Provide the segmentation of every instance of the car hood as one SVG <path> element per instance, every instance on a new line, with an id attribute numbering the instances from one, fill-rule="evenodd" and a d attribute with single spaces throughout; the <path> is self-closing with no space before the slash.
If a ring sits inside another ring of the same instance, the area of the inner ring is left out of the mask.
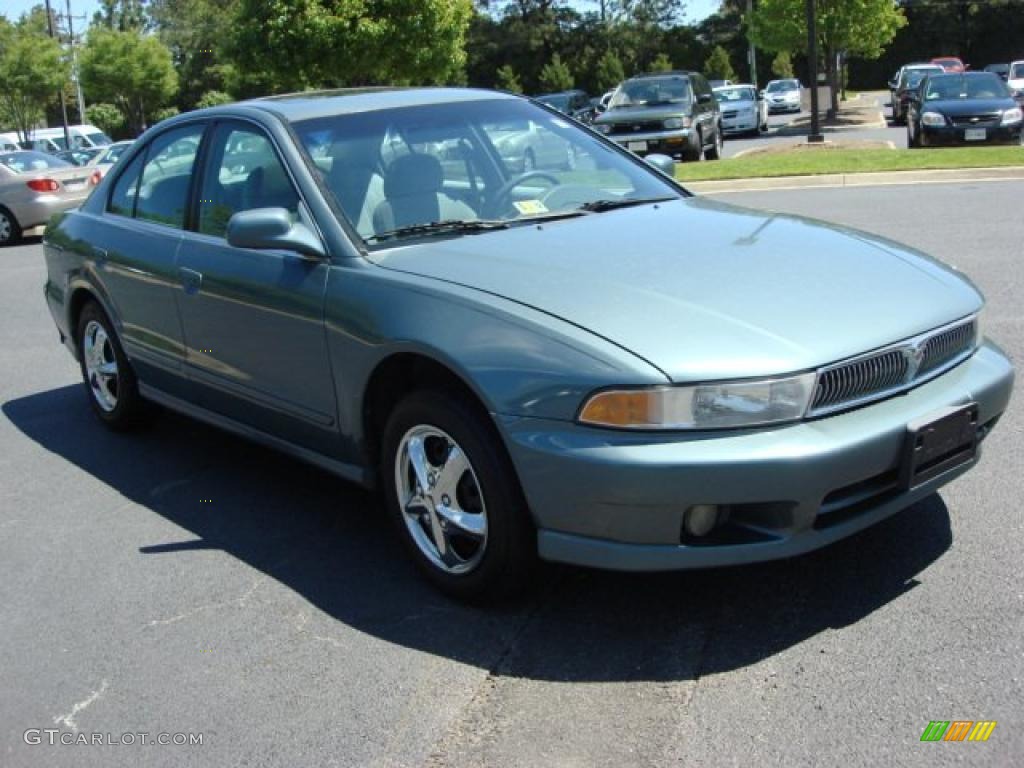
<path id="1" fill-rule="evenodd" d="M 690 113 L 691 106 L 689 102 L 647 107 L 625 107 L 608 110 L 595 120 L 595 124 L 608 123 L 612 124 L 645 121 L 661 120 Z"/>
<path id="2" fill-rule="evenodd" d="M 722 111 L 738 111 L 755 109 L 757 105 L 757 101 L 746 99 L 742 100 L 738 100 L 725 102 L 720 102 L 720 107 Z"/>
<path id="3" fill-rule="evenodd" d="M 444 240 L 427 240 L 373 253 L 379 266 L 467 286 L 538 309 L 576 325 L 635 353 L 677 382 L 778 374 L 813 368 L 923 332 L 975 312 L 982 305 L 980 294 L 959 274 L 920 253 L 876 237 L 801 218 L 753 211 L 697 197 Z"/>
<path id="4" fill-rule="evenodd" d="M 766 92 L 766 97 L 776 99 L 783 98 L 787 96 L 794 95 L 800 95 L 800 91 L 797 89 L 792 89 L 790 90 L 782 91 Z"/>
<path id="5" fill-rule="evenodd" d="M 994 99 L 952 99 L 925 101 L 922 106 L 922 111 L 937 111 L 949 116 L 975 115 L 993 113 L 1019 106 L 1014 99 L 1007 97 Z"/>

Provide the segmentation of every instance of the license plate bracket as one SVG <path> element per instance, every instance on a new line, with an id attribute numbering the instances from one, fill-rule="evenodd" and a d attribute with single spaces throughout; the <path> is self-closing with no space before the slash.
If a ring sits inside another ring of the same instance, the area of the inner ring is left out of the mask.
<path id="1" fill-rule="evenodd" d="M 970 128 L 965 130 L 964 137 L 966 141 L 984 141 L 987 137 L 987 131 L 983 128 Z"/>
<path id="2" fill-rule="evenodd" d="M 905 490 L 912 490 L 954 468 L 973 461 L 977 454 L 978 430 L 978 407 L 975 402 L 964 405 L 949 407 L 908 424 L 900 476 L 901 487 Z"/>
<path id="3" fill-rule="evenodd" d="M 648 148 L 648 144 L 647 141 L 627 141 L 627 150 L 634 152 L 646 152 Z"/>

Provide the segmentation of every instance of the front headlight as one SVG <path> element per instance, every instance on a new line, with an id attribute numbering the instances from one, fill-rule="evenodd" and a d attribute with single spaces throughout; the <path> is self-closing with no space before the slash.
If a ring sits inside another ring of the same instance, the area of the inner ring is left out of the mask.
<path id="1" fill-rule="evenodd" d="M 942 126 L 946 125 L 946 119 L 942 114 L 934 112 L 924 112 L 921 117 L 921 121 L 923 125 L 932 126 Z"/>
<path id="2" fill-rule="evenodd" d="M 588 425 L 629 429 L 700 430 L 759 426 L 799 420 L 807 410 L 814 391 L 816 373 L 811 372 L 781 378 L 716 382 L 683 386 L 599 391 L 587 399 L 580 411 L 577 421 Z"/>
<path id="3" fill-rule="evenodd" d="M 1024 117 L 1021 108 L 1016 107 L 1006 110 L 1003 114 L 1001 125 L 1010 125 L 1021 121 Z"/>
<path id="4" fill-rule="evenodd" d="M 664 120 L 663 124 L 665 129 L 672 130 L 687 128 L 690 126 L 690 117 L 674 117 Z"/>

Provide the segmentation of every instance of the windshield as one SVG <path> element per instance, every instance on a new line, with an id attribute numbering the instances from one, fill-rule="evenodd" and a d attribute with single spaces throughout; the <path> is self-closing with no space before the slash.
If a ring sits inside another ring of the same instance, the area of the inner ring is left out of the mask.
<path id="1" fill-rule="evenodd" d="M 944 74 L 944 70 L 940 67 L 929 67 L 925 68 L 908 69 L 903 71 L 901 87 L 905 89 L 911 89 L 917 87 L 926 75 Z"/>
<path id="2" fill-rule="evenodd" d="M 769 83 L 766 90 L 770 93 L 774 93 L 795 90 L 799 90 L 799 83 L 795 80 L 782 80 Z"/>
<path id="3" fill-rule="evenodd" d="M 47 169 L 72 167 L 72 164 L 53 155 L 34 151 L 19 151 L 0 155 L 0 163 L 17 173 L 26 173 L 49 170 Z"/>
<path id="4" fill-rule="evenodd" d="M 608 109 L 668 104 L 685 103 L 691 101 L 689 82 L 687 78 L 682 76 L 665 76 L 640 79 L 623 83 L 616 91 L 609 103 Z"/>
<path id="5" fill-rule="evenodd" d="M 593 133 L 522 99 L 490 99 L 337 115 L 294 122 L 293 127 L 339 210 L 364 240 L 380 240 L 393 231 L 440 222 L 521 223 L 557 216 L 591 215 L 584 206 L 600 201 L 605 210 L 627 201 L 681 197 L 679 190 L 654 171 L 617 150 Z"/>
<path id="6" fill-rule="evenodd" d="M 102 163 L 114 163 L 131 144 L 119 144 L 108 147 L 100 161 Z"/>
<path id="7" fill-rule="evenodd" d="M 569 96 L 565 94 L 555 94 L 551 95 L 546 95 L 537 97 L 537 100 L 552 107 L 561 111 L 566 111 L 569 105 Z"/>
<path id="8" fill-rule="evenodd" d="M 996 75 L 989 73 L 979 73 L 971 75 L 946 75 L 930 77 L 927 86 L 926 101 L 957 99 L 988 99 L 1009 98 L 1009 92 L 1001 79 Z"/>
<path id="9" fill-rule="evenodd" d="M 733 87 L 727 88 L 715 89 L 715 95 L 717 100 L 722 103 L 740 101 L 754 101 L 757 97 L 754 88 L 750 87 Z"/>
<path id="10" fill-rule="evenodd" d="M 1024 62 L 1017 62 L 1012 65 L 1010 76 L 1011 79 L 1024 79 Z"/>

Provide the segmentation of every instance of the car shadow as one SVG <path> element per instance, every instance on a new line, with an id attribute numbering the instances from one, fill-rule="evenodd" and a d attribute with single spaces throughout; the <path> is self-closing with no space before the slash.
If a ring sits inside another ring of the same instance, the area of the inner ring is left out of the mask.
<path id="1" fill-rule="evenodd" d="M 680 680 L 751 665 L 830 629 L 853 624 L 917 586 L 917 576 L 951 546 L 950 514 L 937 494 L 873 528 L 816 553 L 785 561 L 733 568 L 663 574 L 608 573 L 551 565 L 543 566 L 535 589 L 518 603 L 487 607 L 466 606 L 447 599 L 428 587 L 405 556 L 374 495 L 309 466 L 181 416 L 163 412 L 147 430 L 129 435 L 108 432 L 89 411 L 82 388 L 76 384 L 4 402 L 2 413 L 27 437 L 141 506 L 137 514 L 156 513 L 193 534 L 180 540 L 137 542 L 139 557 L 176 557 L 197 549 L 219 549 L 285 585 L 335 620 L 382 639 L 506 675 L 543 680 L 595 681 Z"/>

